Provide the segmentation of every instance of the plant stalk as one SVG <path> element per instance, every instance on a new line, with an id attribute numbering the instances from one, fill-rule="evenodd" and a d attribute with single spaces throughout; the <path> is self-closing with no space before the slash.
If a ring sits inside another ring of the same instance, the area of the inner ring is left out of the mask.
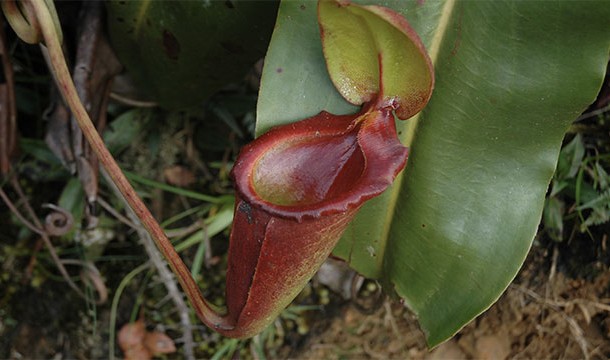
<path id="1" fill-rule="evenodd" d="M 217 308 L 208 302 L 202 295 L 189 270 L 173 247 L 160 226 L 128 181 L 118 165 L 106 147 L 79 98 L 65 61 L 57 31 L 54 24 L 52 15 L 44 1 L 34 0 L 24 0 L 24 6 L 30 6 L 34 14 L 49 54 L 50 61 L 60 92 L 71 110 L 79 126 L 105 170 L 139 220 L 150 235 L 168 263 L 186 294 L 199 318 L 209 327 L 217 329 L 229 329 L 234 328 Z"/>

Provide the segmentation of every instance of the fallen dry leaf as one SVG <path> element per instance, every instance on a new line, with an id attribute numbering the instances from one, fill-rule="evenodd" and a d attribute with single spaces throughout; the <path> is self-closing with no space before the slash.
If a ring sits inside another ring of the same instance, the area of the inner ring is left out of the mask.
<path id="1" fill-rule="evenodd" d="M 144 346 L 144 339 L 146 331 L 143 319 L 141 319 L 133 323 L 125 324 L 118 333 L 118 342 L 119 346 L 125 355 L 125 360 L 134 359 L 151 359 L 151 354 Z"/>
<path id="2" fill-rule="evenodd" d="M 144 345 L 149 352 L 154 355 L 172 353 L 176 351 L 176 348 L 173 340 L 163 333 L 158 331 L 152 332 L 146 332 L 144 339 Z"/>
<path id="3" fill-rule="evenodd" d="M 166 180 L 169 184 L 176 186 L 183 187 L 187 187 L 193 184 L 196 180 L 195 176 L 190 170 L 183 166 L 178 165 L 174 165 L 165 169 L 163 173 Z"/>
<path id="4" fill-rule="evenodd" d="M 137 322 L 125 324 L 118 333 L 118 343 L 125 356 L 125 360 L 146 360 L 150 359 L 155 355 L 170 353 L 176 352 L 176 348 L 173 340 L 163 333 L 158 331 L 154 331 L 150 332 L 146 331 L 144 320 L 141 317 Z"/>

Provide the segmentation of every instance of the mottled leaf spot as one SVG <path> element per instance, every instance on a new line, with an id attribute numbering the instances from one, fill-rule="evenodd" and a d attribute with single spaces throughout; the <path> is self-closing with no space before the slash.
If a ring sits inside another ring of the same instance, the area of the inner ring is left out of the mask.
<path id="1" fill-rule="evenodd" d="M 163 30 L 162 37 L 162 43 L 164 51 L 168 57 L 172 60 L 177 60 L 180 52 L 180 45 L 177 39 L 172 33 L 167 30 Z"/>

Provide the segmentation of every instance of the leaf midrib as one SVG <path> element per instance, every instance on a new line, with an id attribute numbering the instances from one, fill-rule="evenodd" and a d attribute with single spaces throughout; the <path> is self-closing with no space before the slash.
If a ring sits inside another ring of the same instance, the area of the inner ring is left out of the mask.
<path id="1" fill-rule="evenodd" d="M 438 26 L 433 38 L 429 47 L 428 53 L 434 67 L 438 63 L 438 59 L 442 43 L 447 32 L 448 23 L 450 23 L 457 0 L 447 0 L 444 4 L 442 8 Z M 385 219 L 382 232 L 382 239 L 388 242 L 391 226 L 395 215 L 395 211 L 399 195 L 402 188 L 402 184 L 404 177 L 404 169 L 396 178 L 390 190 L 390 195 L 388 205 L 388 210 L 385 214 Z M 423 111 L 417 114 L 412 118 L 408 120 L 409 122 L 405 130 L 399 137 L 404 146 L 410 147 L 413 141 L 415 131 L 417 127 Z"/>
<path id="2" fill-rule="evenodd" d="M 136 40 L 137 39 L 139 39 L 140 35 L 140 31 L 141 29 L 148 11 L 148 9 L 151 3 L 151 0 L 144 0 L 140 2 L 140 5 L 137 12 L 135 29 L 134 31 Z"/>

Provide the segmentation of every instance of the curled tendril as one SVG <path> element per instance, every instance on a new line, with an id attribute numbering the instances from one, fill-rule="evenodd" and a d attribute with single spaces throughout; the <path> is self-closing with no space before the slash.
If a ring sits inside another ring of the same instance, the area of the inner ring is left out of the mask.
<path id="1" fill-rule="evenodd" d="M 31 4 L 27 1 L 7 0 L 1 0 L 1 7 L 9 23 L 17 35 L 25 42 L 31 44 L 35 44 L 40 43 L 43 39 L 41 28 Z M 61 43 L 62 34 L 58 16 L 54 5 L 53 0 L 43 0 L 47 8 L 48 8 L 53 20 L 54 26 Z"/>
<path id="2" fill-rule="evenodd" d="M 7 20 L 16 33 L 23 41 L 33 44 L 43 42 L 47 45 L 52 63 L 64 65 L 54 73 L 57 77 L 56 81 L 61 84 L 61 80 L 69 81 L 69 73 L 67 69 L 61 48 L 62 35 L 58 16 L 52 0 L 26 0 L 22 1 L 10 0 L 1 0 L 0 4 Z M 44 225 L 40 223 L 31 207 L 25 202 L 27 211 L 33 223 L 24 218 L 0 187 L 0 197 L 9 207 L 16 216 L 34 232 L 40 235 L 59 271 L 68 284 L 80 297 L 89 298 L 71 279 L 64 264 L 82 265 L 81 278 L 92 285 L 99 294 L 97 304 L 107 301 L 108 291 L 98 270 L 92 263 L 75 260 L 63 260 L 59 258 L 50 240 L 50 236 L 57 236 L 65 234 L 73 224 L 73 219 L 72 215 L 60 207 L 48 204 L 44 206 L 54 211 L 47 216 Z M 11 181 L 21 199 L 26 199 L 17 181 L 14 177 Z M 79 97 L 70 82 L 72 99 Z M 86 116 L 86 111 L 81 107 L 80 115 Z M 60 90 L 68 86 L 60 86 Z"/>
<path id="3" fill-rule="evenodd" d="M 33 12 L 29 4 L 10 0 L 1 2 L 2 9 L 8 21 L 15 32 L 19 37 L 21 39 L 27 43 L 32 44 L 36 44 L 40 42 L 41 38 L 41 32 L 37 21 L 31 21 L 34 19 Z"/>
<path id="4" fill-rule="evenodd" d="M 74 223 L 74 219 L 71 213 L 60 207 L 53 204 L 44 204 L 43 208 L 51 209 L 53 211 L 45 217 L 45 222 L 44 227 L 45 231 L 50 235 L 55 236 L 62 236 L 69 232 L 72 227 Z"/>
<path id="5" fill-rule="evenodd" d="M 98 271 L 92 263 L 85 263 L 79 260 L 64 259 L 60 259 L 50 239 L 51 234 L 46 224 L 41 224 L 33 210 L 29 205 L 16 179 L 12 177 L 11 182 L 15 190 L 23 202 L 28 215 L 32 219 L 32 223 L 24 216 L 0 187 L 0 198 L 8 207 L 15 216 L 33 232 L 39 235 L 47 248 L 52 259 L 67 284 L 82 298 L 89 298 L 74 282 L 71 278 L 64 264 L 74 264 L 83 266 L 85 270 L 81 277 L 85 281 L 90 282 L 99 294 L 98 299 L 96 303 L 100 304 L 106 301 L 108 292 Z M 57 215 L 53 215 L 53 219 L 57 216 L 63 218 L 59 221 L 73 222 L 71 214 L 60 208 L 54 205 L 47 204 L 43 206 L 55 210 Z M 47 218 L 47 224 L 50 219 Z"/>

